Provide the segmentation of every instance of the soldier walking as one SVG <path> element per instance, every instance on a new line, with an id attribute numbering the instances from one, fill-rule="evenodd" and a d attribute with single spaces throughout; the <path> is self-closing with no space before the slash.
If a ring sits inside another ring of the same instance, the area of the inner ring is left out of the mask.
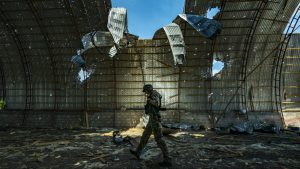
<path id="1" fill-rule="evenodd" d="M 147 103 L 145 106 L 145 113 L 149 115 L 149 121 L 143 133 L 139 144 L 136 150 L 130 150 L 131 153 L 139 159 L 142 151 L 146 145 L 150 136 L 153 132 L 155 140 L 158 146 L 161 150 L 163 154 L 164 159 L 163 161 L 159 163 L 159 165 L 164 166 L 170 166 L 172 165 L 167 146 L 163 138 L 162 132 L 161 117 L 159 112 L 161 107 L 161 100 L 162 96 L 155 90 L 153 90 L 153 86 L 149 84 L 145 84 L 143 88 L 143 92 L 146 94 L 147 98 Z"/>

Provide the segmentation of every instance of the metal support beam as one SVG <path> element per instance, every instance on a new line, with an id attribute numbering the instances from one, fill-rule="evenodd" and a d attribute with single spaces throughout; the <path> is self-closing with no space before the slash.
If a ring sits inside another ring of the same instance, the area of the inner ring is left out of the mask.
<path id="1" fill-rule="evenodd" d="M 78 39 L 76 40 L 81 40 L 81 35 L 79 31 L 74 13 L 74 12 L 69 1 L 70 0 L 64 0 L 64 3 L 69 14 L 70 14 L 73 26 L 75 29 L 75 34 L 76 32 Z"/>
<path id="2" fill-rule="evenodd" d="M 287 33 L 283 36 L 282 42 L 277 53 L 277 57 L 274 59 L 273 64 L 272 76 L 274 89 L 275 99 L 275 110 L 280 113 L 281 117 L 282 126 L 285 128 L 286 126 L 283 114 L 282 105 L 282 97 L 283 93 L 282 86 L 282 71 L 284 63 L 286 50 L 287 50 L 290 39 L 293 33 L 297 28 L 300 17 L 300 6 L 298 6 L 291 20 L 288 25 Z"/>
<path id="3" fill-rule="evenodd" d="M 0 59 L 0 69 L 1 83 L 2 91 L 1 95 L 3 100 L 7 99 L 6 98 L 6 83 L 5 72 L 4 71 L 2 59 Z"/>
<path id="4" fill-rule="evenodd" d="M 257 9 L 258 9 L 254 15 L 252 22 L 252 25 L 248 32 L 247 40 L 244 49 L 245 51 L 243 55 L 241 56 L 243 56 L 240 75 L 239 77 L 240 81 L 238 81 L 242 84 L 241 87 L 241 97 L 240 95 L 241 102 L 242 104 L 240 105 L 242 108 L 247 110 L 247 87 L 246 78 L 248 67 L 248 63 L 251 56 L 251 50 L 254 44 L 253 41 L 256 31 L 256 30 L 258 26 L 261 21 L 261 18 L 267 6 L 267 1 L 259 1 L 257 5 Z M 248 113 L 246 113 L 246 117 L 248 120 Z"/>
<path id="5" fill-rule="evenodd" d="M 24 125 L 26 120 L 27 110 L 31 109 L 32 97 L 32 82 L 31 71 L 28 62 L 28 58 L 24 50 L 25 48 L 23 45 L 18 33 L 14 30 L 17 30 L 15 25 L 10 21 L 8 16 L 4 13 L 2 9 L 5 8 L 2 3 L 2 5 L 0 7 L 0 21 L 5 25 L 8 32 L 10 32 L 18 51 L 20 58 L 20 60 L 22 64 L 22 68 L 24 73 L 25 89 L 25 99 L 23 119 L 22 125 Z"/>
<path id="6" fill-rule="evenodd" d="M 43 19 L 39 17 L 40 15 L 39 11 L 37 9 L 36 4 L 34 4 L 34 2 L 30 0 L 27 0 L 27 4 L 31 11 L 31 12 L 33 15 L 37 24 L 38 24 L 40 31 L 42 35 L 47 48 L 48 55 L 49 55 L 52 72 L 54 84 L 54 110 L 56 110 L 58 109 L 57 102 L 57 81 L 56 65 L 54 56 L 51 49 L 51 41 L 48 34 L 47 30 L 45 29 L 48 29 L 44 26 Z M 41 60 L 43 60 L 42 58 Z"/>
<path id="7" fill-rule="evenodd" d="M 207 82 L 209 83 L 208 86 L 209 86 L 207 92 L 208 90 L 207 95 L 208 97 L 211 96 L 208 99 L 208 105 L 207 109 L 211 119 L 210 120 L 212 129 L 213 128 L 217 127 L 215 125 L 215 113 L 213 109 L 213 106 L 212 93 L 214 93 L 212 87 L 212 82 L 213 84 L 212 78 L 209 79 Z M 211 42 L 211 46 L 210 57 L 211 59 L 209 64 L 210 68 L 210 77 L 213 77 L 212 76 L 213 66 L 213 55 L 215 51 L 215 47 L 217 43 L 216 42 L 218 37 Z M 216 19 L 217 20 L 219 21 L 222 17 L 224 13 L 224 11 L 226 4 L 227 0 L 224 0 L 221 2 L 221 6 L 220 13 Z"/>
<path id="8" fill-rule="evenodd" d="M 113 92 L 114 91 L 113 97 L 114 95 L 113 100 L 114 98 L 113 105 L 113 114 L 114 112 L 113 118 L 114 116 L 113 127 L 117 126 L 116 125 L 116 115 L 118 103 L 117 101 L 118 97 L 117 99 L 118 95 L 117 97 L 117 82 L 116 69 L 117 71 L 116 66 L 116 60 L 115 62 L 116 57 L 114 57 L 113 59 L 112 57 L 112 61 L 113 73 L 114 79 L 113 83 L 114 85 L 113 90 L 114 88 Z"/>
<path id="9" fill-rule="evenodd" d="M 142 79 L 143 83 L 144 86 L 145 83 L 145 75 L 143 67 L 143 62 L 142 64 L 143 59 L 142 58 L 143 56 L 140 49 L 139 51 L 135 45 L 135 48 L 134 48 L 136 55 L 137 53 L 138 58 L 139 66 L 141 70 Z M 131 55 L 132 55 L 132 54 L 131 50 L 129 50 Z"/>
<path id="10" fill-rule="evenodd" d="M 52 52 L 52 47 L 48 33 L 46 30 L 46 27 L 44 22 L 42 22 L 46 19 L 39 18 L 40 14 L 35 5 L 33 1 L 29 0 L 27 0 L 27 4 L 31 12 L 32 13 L 37 24 L 44 41 L 42 42 L 46 44 L 46 50 L 50 59 L 50 63 L 52 71 L 53 80 L 54 84 L 53 91 L 54 89 L 54 98 L 53 109 L 56 110 L 58 109 L 57 94 L 58 89 L 57 84 L 58 83 L 56 69 L 56 65 L 54 55 Z M 52 116 L 52 121 L 54 125 L 55 119 L 55 112 Z M 41 60 L 43 60 L 42 58 Z"/>

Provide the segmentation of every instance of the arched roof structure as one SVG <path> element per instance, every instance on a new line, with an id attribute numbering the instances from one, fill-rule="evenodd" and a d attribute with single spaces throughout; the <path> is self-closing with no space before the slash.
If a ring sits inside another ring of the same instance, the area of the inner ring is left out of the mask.
<path id="1" fill-rule="evenodd" d="M 106 49 L 92 50 L 84 56 L 89 64 L 96 64 L 96 71 L 83 86 L 74 82 L 76 70 L 69 60 L 77 49 L 81 48 L 81 38 L 84 34 L 96 30 L 106 31 L 107 17 L 111 4 L 111 0 L 85 1 L 81 0 L 77 1 L 62 0 L 56 1 L 36 0 L 32 1 L 10 0 L 2 0 L 0 4 L 0 27 L 1 37 L 0 56 L 1 93 L 7 104 L 7 111 L 51 111 L 55 112 L 100 111 L 115 111 L 123 108 L 135 110 L 143 110 L 144 99 L 140 89 L 144 83 L 151 83 L 165 96 L 164 105 L 171 110 L 177 110 L 190 114 L 193 120 L 202 119 L 206 120 L 209 125 L 225 124 L 232 115 L 228 115 L 228 110 L 252 109 L 245 118 L 249 117 L 258 113 L 270 116 L 277 115 L 274 120 L 279 121 L 283 119 L 280 113 L 280 74 L 279 70 L 283 62 L 280 58 L 284 52 L 288 39 L 284 39 L 283 33 L 300 0 L 204 0 L 186 0 L 184 9 L 184 13 L 204 15 L 210 7 L 220 7 L 220 13 L 214 18 L 222 24 L 222 32 L 213 40 L 206 39 L 181 19 L 174 20 L 181 28 L 185 39 L 187 54 L 187 63 L 176 68 L 172 64 L 170 48 L 166 37 L 158 31 L 152 40 L 138 40 L 134 46 L 121 50 L 117 56 L 112 60 L 108 58 Z M 213 58 L 217 54 L 226 65 L 217 78 L 211 78 Z M 178 119 L 188 120 L 188 116 L 182 116 L 179 112 Z M 251 101 L 249 97 L 250 93 L 255 93 Z"/>

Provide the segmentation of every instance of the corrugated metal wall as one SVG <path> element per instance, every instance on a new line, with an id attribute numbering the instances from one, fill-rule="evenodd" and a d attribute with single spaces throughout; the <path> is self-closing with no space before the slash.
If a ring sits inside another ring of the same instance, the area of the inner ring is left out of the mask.
<path id="1" fill-rule="evenodd" d="M 66 112 L 80 111 L 114 112 L 124 109 L 132 109 L 143 110 L 145 99 L 141 90 L 144 83 L 150 83 L 164 96 L 163 105 L 168 108 L 189 113 L 189 116 L 209 117 L 212 122 L 215 116 L 220 120 L 225 110 L 231 111 L 246 108 L 250 115 L 257 113 L 261 115 L 269 112 L 274 113 L 274 95 L 273 80 L 274 59 L 277 54 L 273 52 L 280 42 L 283 30 L 300 0 L 285 1 L 242 1 L 226 0 L 221 2 L 222 11 L 217 18 L 223 24 L 223 29 L 220 35 L 213 41 L 202 38 L 194 29 L 184 22 L 179 21 L 185 40 L 187 53 L 186 57 L 187 63 L 182 66 L 174 67 L 169 44 L 166 37 L 161 37 L 154 40 L 139 40 L 135 46 L 127 49 L 122 49 L 114 59 L 110 59 L 107 55 L 109 49 L 101 49 L 88 51 L 84 57 L 89 65 L 95 64 L 96 71 L 85 84 L 81 85 L 75 82 L 78 70 L 70 61 L 70 58 L 80 46 L 80 39 L 82 35 L 95 29 L 105 30 L 106 23 L 99 21 L 99 16 L 95 15 L 100 7 L 101 18 L 107 18 L 103 4 L 99 7 L 99 1 L 90 1 L 91 5 L 86 5 L 87 1 L 72 1 L 70 5 L 65 1 L 51 2 L 33 1 L 35 3 L 11 1 L 0 4 L 2 11 L 0 29 L 8 36 L 2 37 L 1 52 L 1 67 L 4 71 L 4 77 L 6 83 L 1 83 L 5 87 L 7 108 L 21 110 L 30 109 L 34 111 L 47 110 L 58 112 L 62 110 Z M 213 54 L 221 54 L 226 66 L 217 78 L 210 78 Z M 185 9 L 186 13 L 205 14 L 207 7 L 202 5 L 202 1 L 189 0 L 186 4 Z M 233 118 L 229 116 L 221 122 L 231 122 Z M 249 101 L 249 93 L 253 94 L 253 100 Z M 206 5 L 213 2 L 203 1 Z M 110 8 L 109 3 L 105 9 Z M 265 56 L 269 57 L 264 61 Z"/>

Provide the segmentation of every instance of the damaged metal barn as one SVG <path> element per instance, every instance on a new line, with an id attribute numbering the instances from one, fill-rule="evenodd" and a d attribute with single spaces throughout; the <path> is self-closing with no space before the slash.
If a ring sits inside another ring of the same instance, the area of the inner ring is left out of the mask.
<path id="1" fill-rule="evenodd" d="M 300 36 L 299 32 L 300 0 L 185 0 L 183 10 L 166 25 L 157 30 L 151 39 L 143 39 L 128 30 L 128 15 L 131 11 L 123 7 L 115 7 L 110 0 L 0 0 L 0 159 L 0 168 L 161 168 L 300 168 Z M 148 127 L 153 134 L 145 147 L 141 146 Z M 208 18 L 207 13 L 214 8 L 220 11 L 212 18 Z M 161 98 L 152 97 L 153 90 L 146 88 L 150 83 Z M 217 63 L 223 64 L 222 68 L 217 70 L 213 67 Z M 167 151 L 161 144 L 167 145 Z M 151 111 L 146 111 L 150 104 Z"/>

